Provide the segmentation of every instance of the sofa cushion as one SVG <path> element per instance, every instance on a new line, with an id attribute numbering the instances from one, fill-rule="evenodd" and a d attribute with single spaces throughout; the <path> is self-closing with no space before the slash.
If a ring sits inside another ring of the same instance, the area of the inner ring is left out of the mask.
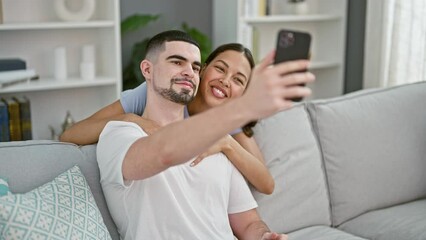
<path id="1" fill-rule="evenodd" d="M 310 103 L 308 107 L 322 152 L 329 187 L 333 224 L 335 226 L 371 210 L 387 207 L 417 199 L 426 196 L 426 113 L 425 109 L 426 97 L 426 82 L 375 90 L 369 90 L 327 100 L 317 100 Z"/>
<path id="2" fill-rule="evenodd" d="M 366 213 L 341 225 L 339 228 L 343 230 L 368 239 L 381 240 L 421 239 L 426 239 L 426 199 L 416 201 L 384 209 L 382 209 Z"/>
<path id="3" fill-rule="evenodd" d="M 318 240 L 367 240 L 364 238 L 362 238 L 342 231 L 337 229 L 326 226 L 314 226 L 295 231 L 288 234 L 290 240 L 309 240 L 313 239 Z"/>
<path id="4" fill-rule="evenodd" d="M 110 235 L 104 223 L 87 183 L 78 166 L 74 167 L 63 173 L 50 182 L 43 185 L 25 194 L 13 194 L 0 198 L 0 236 L 4 239 L 48 239 L 52 238 L 65 239 L 111 239 Z"/>
<path id="5" fill-rule="evenodd" d="M 99 180 L 99 170 L 95 155 L 96 151 L 95 145 L 80 147 L 76 145 L 54 141 L 42 140 L 32 141 L 5 142 L 0 144 L 0 167 L 0 175 L 8 179 L 10 190 L 14 193 L 25 193 L 34 189 L 50 181 L 61 173 L 75 165 L 79 166 L 89 185 L 98 207 L 100 210 L 104 221 L 110 232 L 112 239 L 120 239 L 115 225 L 109 213 Z"/>
<path id="6" fill-rule="evenodd" d="M 277 114 L 261 121 L 255 126 L 255 138 L 264 156 L 266 164 L 275 180 L 275 189 L 272 195 L 265 195 L 253 190 L 253 194 L 259 205 L 258 210 L 260 215 L 272 230 L 279 232 L 288 232 L 305 227 L 317 225 L 331 225 L 328 195 L 321 163 L 320 154 L 316 140 L 312 131 L 309 119 L 304 105 L 300 104 L 291 109 Z"/>

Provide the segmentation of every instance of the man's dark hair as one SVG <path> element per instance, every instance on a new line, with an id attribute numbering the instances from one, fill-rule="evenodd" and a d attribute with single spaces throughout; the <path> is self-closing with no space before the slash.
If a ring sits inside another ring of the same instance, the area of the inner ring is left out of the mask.
<path id="1" fill-rule="evenodd" d="M 188 33 L 178 30 L 170 30 L 159 33 L 150 39 L 146 47 L 146 58 L 151 58 L 150 53 L 151 53 L 158 50 L 163 50 L 165 47 L 165 42 L 177 41 L 181 41 L 189 43 L 194 45 L 198 48 L 200 49 L 199 43 L 195 41 Z"/>

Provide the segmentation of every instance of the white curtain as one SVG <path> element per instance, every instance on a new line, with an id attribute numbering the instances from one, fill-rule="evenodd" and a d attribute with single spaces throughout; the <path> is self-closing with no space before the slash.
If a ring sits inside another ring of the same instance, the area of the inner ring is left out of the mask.
<path id="1" fill-rule="evenodd" d="M 426 80 L 426 0 L 385 0 L 381 3 L 383 4 L 382 40 L 382 45 L 380 61 L 380 70 L 379 75 L 380 83 L 380 87 L 384 87 Z"/>

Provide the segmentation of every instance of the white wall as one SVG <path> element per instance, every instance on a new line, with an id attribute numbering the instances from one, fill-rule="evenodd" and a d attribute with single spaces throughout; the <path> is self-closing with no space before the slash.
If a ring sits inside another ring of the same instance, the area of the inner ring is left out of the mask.
<path id="1" fill-rule="evenodd" d="M 380 86 L 380 72 L 382 68 L 381 64 L 383 60 L 381 59 L 382 53 L 382 45 L 383 43 L 382 38 L 383 32 L 382 28 L 383 10 L 383 0 L 371 0 L 367 2 L 367 13 L 365 38 L 364 61 L 364 73 L 363 84 L 364 88 L 376 88 Z"/>
<path id="2" fill-rule="evenodd" d="M 213 44 L 213 48 L 225 43 L 233 42 L 237 42 L 237 20 L 238 16 L 237 15 L 238 11 L 237 6 L 237 0 L 213 0 L 212 21 Z"/>

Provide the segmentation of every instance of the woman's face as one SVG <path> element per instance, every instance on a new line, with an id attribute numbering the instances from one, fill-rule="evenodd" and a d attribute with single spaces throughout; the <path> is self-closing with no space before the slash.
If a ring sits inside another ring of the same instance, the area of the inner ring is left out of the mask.
<path id="1" fill-rule="evenodd" d="M 207 65 L 203 69 L 200 75 L 200 85 L 196 97 L 200 97 L 207 106 L 212 107 L 219 105 L 233 98 L 240 97 L 246 89 L 251 72 L 251 68 L 249 62 L 243 53 L 231 50 L 226 51 L 221 53 Z"/>

